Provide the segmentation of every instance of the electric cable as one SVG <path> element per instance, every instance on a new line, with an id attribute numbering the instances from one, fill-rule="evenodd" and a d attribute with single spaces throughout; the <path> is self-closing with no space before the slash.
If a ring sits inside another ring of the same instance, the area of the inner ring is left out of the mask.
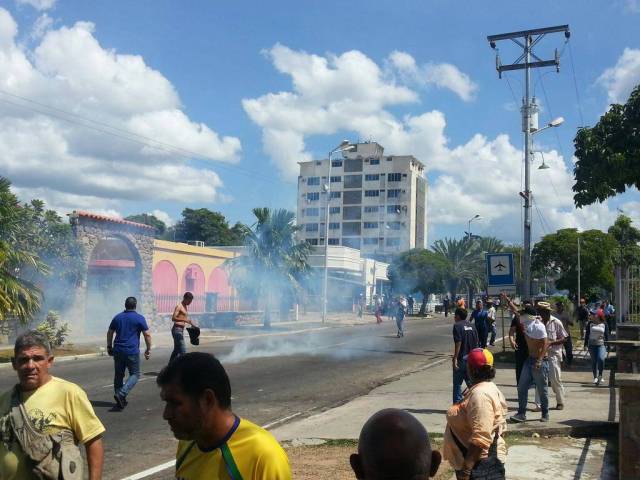
<path id="1" fill-rule="evenodd" d="M 582 105 L 578 87 L 576 74 L 571 43 L 567 40 L 569 47 L 569 51 L 570 61 L 572 72 L 574 87 L 577 101 L 578 105 L 578 111 L 582 128 L 585 126 L 583 115 Z"/>

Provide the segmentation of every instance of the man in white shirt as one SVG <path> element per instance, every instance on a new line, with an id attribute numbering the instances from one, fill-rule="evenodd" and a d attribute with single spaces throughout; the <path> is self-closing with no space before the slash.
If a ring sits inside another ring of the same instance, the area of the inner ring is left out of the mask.
<path id="1" fill-rule="evenodd" d="M 486 302 L 487 316 L 487 320 L 491 334 L 489 343 L 492 347 L 495 345 L 496 335 L 497 335 L 496 316 L 496 309 L 491 298 L 487 298 Z"/>
<path id="2" fill-rule="evenodd" d="M 557 410 L 562 410 L 564 407 L 564 396 L 565 394 L 561 376 L 562 348 L 568 335 L 561 321 L 557 318 L 551 315 L 551 305 L 547 302 L 538 302 L 537 306 L 537 310 L 546 328 L 549 348 L 547 352 L 549 365 L 549 379 L 557 401 Z M 536 397 L 539 395 L 536 389 Z"/>

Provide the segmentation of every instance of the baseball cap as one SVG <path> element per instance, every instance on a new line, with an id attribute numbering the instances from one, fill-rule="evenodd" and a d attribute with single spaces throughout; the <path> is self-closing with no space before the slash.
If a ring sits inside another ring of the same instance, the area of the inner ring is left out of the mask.
<path id="1" fill-rule="evenodd" d="M 467 364 L 477 369 L 486 365 L 493 366 L 493 355 L 489 350 L 480 348 L 475 348 L 468 353 L 464 358 L 466 360 Z"/>

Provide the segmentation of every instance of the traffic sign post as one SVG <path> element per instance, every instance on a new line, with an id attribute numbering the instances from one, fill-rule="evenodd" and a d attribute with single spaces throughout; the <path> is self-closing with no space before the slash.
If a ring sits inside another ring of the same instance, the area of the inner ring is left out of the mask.
<path id="1" fill-rule="evenodd" d="M 515 271 L 513 257 L 513 253 L 486 253 L 487 284 L 488 286 L 487 295 L 497 295 L 504 292 L 505 293 L 512 294 L 516 292 L 515 277 Z"/>

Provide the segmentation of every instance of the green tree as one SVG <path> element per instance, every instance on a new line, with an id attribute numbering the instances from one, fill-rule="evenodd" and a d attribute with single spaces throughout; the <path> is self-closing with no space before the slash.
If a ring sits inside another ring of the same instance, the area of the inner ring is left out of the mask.
<path id="1" fill-rule="evenodd" d="M 151 226 L 155 228 L 155 237 L 158 238 L 162 237 L 165 233 L 167 228 L 166 224 L 161 220 L 156 217 L 155 215 L 146 213 L 142 213 L 140 214 L 136 214 L 125 217 L 125 221 L 126 220 L 143 224 Z"/>
<path id="2" fill-rule="evenodd" d="M 573 187 L 575 204 L 579 207 L 603 201 L 633 186 L 640 189 L 640 85 L 635 87 L 625 105 L 615 104 L 603 115 L 595 126 L 590 128 L 581 128 L 574 139 L 576 162 L 574 169 L 575 183 Z"/>
<path id="3" fill-rule="evenodd" d="M 481 279 L 478 273 L 481 271 L 484 260 L 480 254 L 478 243 L 475 239 L 465 237 L 461 239 L 456 239 L 446 238 L 435 242 L 431 247 L 432 251 L 447 261 L 447 268 L 445 272 L 445 283 L 447 290 L 454 296 L 462 285 L 470 295 L 473 290 L 480 288 L 481 284 Z"/>
<path id="4" fill-rule="evenodd" d="M 608 232 L 617 242 L 617 251 L 614 257 L 614 264 L 626 266 L 640 263 L 640 248 L 638 244 L 640 241 L 640 231 L 632 225 L 632 219 L 625 215 L 619 215 L 613 225 L 609 227 Z"/>
<path id="5" fill-rule="evenodd" d="M 295 213 L 283 209 L 273 210 L 266 208 L 257 208 L 253 210 L 257 222 L 251 227 L 241 225 L 245 250 L 241 256 L 228 260 L 226 264 L 230 270 L 232 283 L 241 291 L 249 292 L 258 298 L 264 309 L 264 326 L 268 329 L 271 325 L 271 314 L 276 300 L 288 294 L 299 291 L 301 278 L 310 270 L 307 259 L 312 247 L 306 242 L 297 242 L 296 235 L 300 227 L 295 225 Z"/>
<path id="6" fill-rule="evenodd" d="M 4 322 L 10 318 L 16 318 L 23 324 L 28 323 L 40 309 L 41 301 L 41 291 L 34 283 L 24 278 L 24 271 L 29 269 L 45 274 L 48 270 L 47 266 L 43 263 L 32 248 L 25 248 L 24 244 L 19 241 L 24 235 L 24 212 L 17 199 L 10 189 L 10 183 L 5 177 L 0 177 L 0 321 Z"/>
<path id="7" fill-rule="evenodd" d="M 231 227 L 223 214 L 205 208 L 195 209 L 185 208 L 182 213 L 182 219 L 173 227 L 166 231 L 164 238 L 183 242 L 196 241 L 201 241 L 210 246 L 237 246 L 243 244 L 245 230 L 242 224 L 238 223 Z"/>
<path id="8" fill-rule="evenodd" d="M 425 249 L 417 248 L 402 253 L 395 257 L 389 266 L 387 275 L 394 290 L 409 293 L 420 292 L 423 297 L 423 301 L 420 311 L 422 315 L 426 309 L 426 302 L 429 293 L 434 293 L 442 291 L 444 284 L 444 279 L 448 266 L 447 260 L 434 252 Z"/>
<path id="9" fill-rule="evenodd" d="M 613 266 L 613 260 L 617 244 L 613 236 L 598 230 L 589 230 L 581 233 L 571 227 L 570 229 L 562 229 L 552 234 L 545 235 L 534 247 L 532 253 L 532 269 L 540 271 L 547 269 L 557 276 L 556 288 L 569 290 L 571 296 L 577 294 L 577 266 L 578 238 L 580 238 L 581 253 L 580 257 L 581 263 L 581 292 L 589 296 L 595 294 L 599 288 L 610 292 L 614 287 Z"/>

